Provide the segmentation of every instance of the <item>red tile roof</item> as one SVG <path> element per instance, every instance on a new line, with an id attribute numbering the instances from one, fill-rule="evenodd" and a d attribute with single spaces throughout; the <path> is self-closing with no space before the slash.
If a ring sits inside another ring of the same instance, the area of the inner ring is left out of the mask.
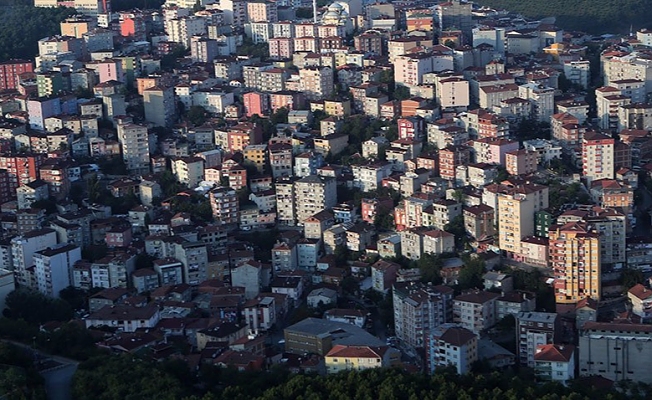
<path id="1" fill-rule="evenodd" d="M 572 359 L 575 347 L 571 345 L 564 345 L 548 344 L 546 345 L 542 345 L 538 347 L 534 357 L 536 362 L 537 361 L 564 362 L 568 362 Z"/>

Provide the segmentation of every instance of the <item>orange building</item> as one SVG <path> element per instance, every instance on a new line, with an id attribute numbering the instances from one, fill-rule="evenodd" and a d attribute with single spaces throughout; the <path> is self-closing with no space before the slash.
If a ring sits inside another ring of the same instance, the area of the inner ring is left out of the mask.
<path id="1" fill-rule="evenodd" d="M 556 301 L 558 305 L 574 305 L 579 301 L 589 297 L 597 301 L 601 299 L 601 257 L 600 236 L 590 225 L 580 222 L 570 222 L 562 226 L 552 225 L 549 231 L 549 246 L 550 266 L 553 270 L 555 280 L 554 287 Z"/>

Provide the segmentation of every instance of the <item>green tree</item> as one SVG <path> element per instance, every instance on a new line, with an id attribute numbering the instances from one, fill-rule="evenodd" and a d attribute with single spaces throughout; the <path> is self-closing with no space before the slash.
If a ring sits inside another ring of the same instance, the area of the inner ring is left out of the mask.
<path id="1" fill-rule="evenodd" d="M 72 309 L 68 303 L 63 300 L 59 299 L 50 298 L 37 291 L 29 289 L 17 289 L 8 294 L 5 301 L 6 308 L 4 312 L 4 316 L 14 319 L 22 319 L 31 324 L 40 324 L 50 321 L 67 321 L 71 319 L 73 314 Z"/>
<path id="2" fill-rule="evenodd" d="M 299 19 L 309 19 L 313 18 L 313 12 L 311 8 L 307 7 L 303 7 L 301 8 L 297 8 L 296 11 L 296 17 Z"/>
<path id="3" fill-rule="evenodd" d="M 424 282 L 430 282 L 434 284 L 438 284 L 442 283 L 441 270 L 443 266 L 443 261 L 439 256 L 428 253 L 424 253 L 418 261 L 417 259 L 416 265 L 419 269 L 421 273 L 421 280 Z"/>
<path id="4" fill-rule="evenodd" d="M 285 107 L 284 107 L 277 109 L 270 117 L 270 121 L 272 125 L 276 126 L 278 124 L 283 124 L 288 123 L 289 108 Z"/>
<path id="5" fill-rule="evenodd" d="M 199 126 L 204 124 L 206 120 L 207 113 L 204 107 L 192 105 L 187 113 L 188 120 L 196 126 Z"/>
<path id="6" fill-rule="evenodd" d="M 445 224 L 444 230 L 454 235 L 455 239 L 456 247 L 461 250 L 465 248 L 469 241 L 464 224 L 464 220 L 463 215 L 460 214 L 454 218 L 446 225 Z"/>
<path id="7" fill-rule="evenodd" d="M 485 272 L 485 265 L 483 261 L 476 257 L 467 256 L 463 256 L 464 265 L 460 271 L 459 278 L 459 286 L 462 290 L 482 287 L 482 278 Z"/>
<path id="8" fill-rule="evenodd" d="M 68 303 L 73 310 L 79 310 L 87 308 L 87 296 L 85 291 L 81 289 L 72 286 L 68 286 L 68 287 L 60 291 L 59 296 L 60 298 Z"/>
<path id="9" fill-rule="evenodd" d="M 350 276 L 346 276 L 342 281 L 340 286 L 345 293 L 351 294 L 355 294 L 359 289 L 359 284 L 357 280 Z"/>
<path id="10" fill-rule="evenodd" d="M 623 270 L 621 279 L 623 288 L 626 291 L 638 284 L 644 283 L 645 279 L 643 274 L 640 270 L 629 268 Z"/>

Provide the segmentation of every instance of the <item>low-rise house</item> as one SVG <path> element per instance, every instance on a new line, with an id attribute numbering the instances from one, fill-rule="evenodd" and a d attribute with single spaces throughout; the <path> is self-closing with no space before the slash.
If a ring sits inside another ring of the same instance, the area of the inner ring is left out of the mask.
<path id="1" fill-rule="evenodd" d="M 389 346 L 358 346 L 336 345 L 325 355 L 325 361 L 327 373 L 337 373 L 343 371 L 357 370 L 357 371 L 375 368 L 388 368 L 400 364 L 400 351 Z"/>
<path id="2" fill-rule="evenodd" d="M 92 313 L 98 311 L 106 306 L 115 306 L 124 303 L 124 301 L 129 295 L 129 290 L 122 288 L 109 288 L 101 291 L 89 297 L 89 311 Z"/>
<path id="3" fill-rule="evenodd" d="M 376 291 L 381 292 L 385 292 L 390 289 L 395 282 L 397 273 L 400 268 L 399 264 L 389 261 L 383 260 L 379 260 L 371 266 L 372 288 Z"/>
<path id="4" fill-rule="evenodd" d="M 151 304 L 144 307 L 136 307 L 119 305 L 111 307 L 104 307 L 88 316 L 85 320 L 86 328 L 104 326 L 121 330 L 124 332 L 133 332 L 140 328 L 149 329 L 154 328 L 158 323 L 160 319 L 160 313 L 157 305 Z"/>
<path id="5" fill-rule="evenodd" d="M 303 278 L 296 276 L 289 276 L 285 277 L 278 277 L 273 280 L 270 285 L 273 293 L 285 294 L 292 300 L 297 303 L 301 297 L 304 289 Z"/>
<path id="6" fill-rule="evenodd" d="M 640 317 L 641 317 L 641 322 L 646 323 L 652 321 L 652 289 L 650 289 L 641 284 L 637 284 L 629 290 L 627 296 L 632 305 L 632 312 Z"/>
<path id="7" fill-rule="evenodd" d="M 332 289 L 323 287 L 312 290 L 307 297 L 307 302 L 308 306 L 314 308 L 318 308 L 324 306 L 328 306 L 336 304 L 338 295 L 336 291 Z"/>
<path id="8" fill-rule="evenodd" d="M 199 351 L 203 350 L 207 345 L 208 343 L 215 342 L 219 342 L 229 344 L 231 344 L 247 335 L 247 330 L 248 326 L 245 324 L 241 325 L 233 322 L 225 322 L 197 332 L 197 347 Z"/>
<path id="9" fill-rule="evenodd" d="M 364 329 L 365 324 L 367 320 L 367 313 L 361 310 L 355 309 L 345 309 L 333 308 L 335 309 L 330 309 L 324 312 L 324 319 L 331 321 L 337 322 L 348 323 Z"/>
<path id="10" fill-rule="evenodd" d="M 263 356 L 254 354 L 247 351 L 236 351 L 229 349 L 223 352 L 214 360 L 214 364 L 224 368 L 229 367 L 235 368 L 239 371 L 260 371 L 264 368 L 265 359 Z"/>
<path id="11" fill-rule="evenodd" d="M 536 295 L 531 292 L 517 290 L 508 293 L 504 293 L 501 297 L 497 299 L 496 305 L 497 309 L 497 322 L 509 315 L 515 316 L 519 313 L 533 311 L 536 309 Z"/>
<path id="12" fill-rule="evenodd" d="M 266 331 L 272 328 L 275 324 L 277 320 L 276 299 L 271 296 L 258 295 L 244 304 L 242 313 L 245 321 L 251 330 L 258 331 Z"/>
<path id="13" fill-rule="evenodd" d="M 510 275 L 492 271 L 486 273 L 483 277 L 483 281 L 485 290 L 489 290 L 493 288 L 497 289 L 504 293 L 510 293 L 513 289 L 513 279 Z"/>
<path id="14" fill-rule="evenodd" d="M 586 322 L 597 322 L 598 302 L 593 299 L 586 297 L 585 299 L 581 300 L 576 304 L 575 311 L 576 325 L 576 329 L 580 330 Z"/>
<path id="15" fill-rule="evenodd" d="M 545 344 L 537 347 L 534 357 L 535 364 L 534 368 L 537 379 L 545 381 L 554 381 L 559 382 L 565 385 L 571 380 L 575 378 L 575 347 L 572 345 Z"/>

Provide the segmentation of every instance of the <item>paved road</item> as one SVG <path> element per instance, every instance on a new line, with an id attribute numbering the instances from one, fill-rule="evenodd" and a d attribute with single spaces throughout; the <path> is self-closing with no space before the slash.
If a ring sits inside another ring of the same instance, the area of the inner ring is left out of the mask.
<path id="1" fill-rule="evenodd" d="M 72 384 L 72 378 L 77 369 L 78 362 L 74 360 L 37 351 L 38 358 L 42 360 L 51 360 L 59 366 L 40 372 L 45 381 L 45 387 L 48 400 L 72 400 L 71 388 Z M 19 342 L 8 340 L 2 340 L 29 351 L 33 353 L 34 349 L 30 346 Z"/>
<path id="2" fill-rule="evenodd" d="M 46 393 L 48 400 L 71 400 L 72 396 L 71 389 L 73 376 L 77 369 L 78 364 L 67 364 L 61 367 L 41 373 L 45 380 Z"/>

